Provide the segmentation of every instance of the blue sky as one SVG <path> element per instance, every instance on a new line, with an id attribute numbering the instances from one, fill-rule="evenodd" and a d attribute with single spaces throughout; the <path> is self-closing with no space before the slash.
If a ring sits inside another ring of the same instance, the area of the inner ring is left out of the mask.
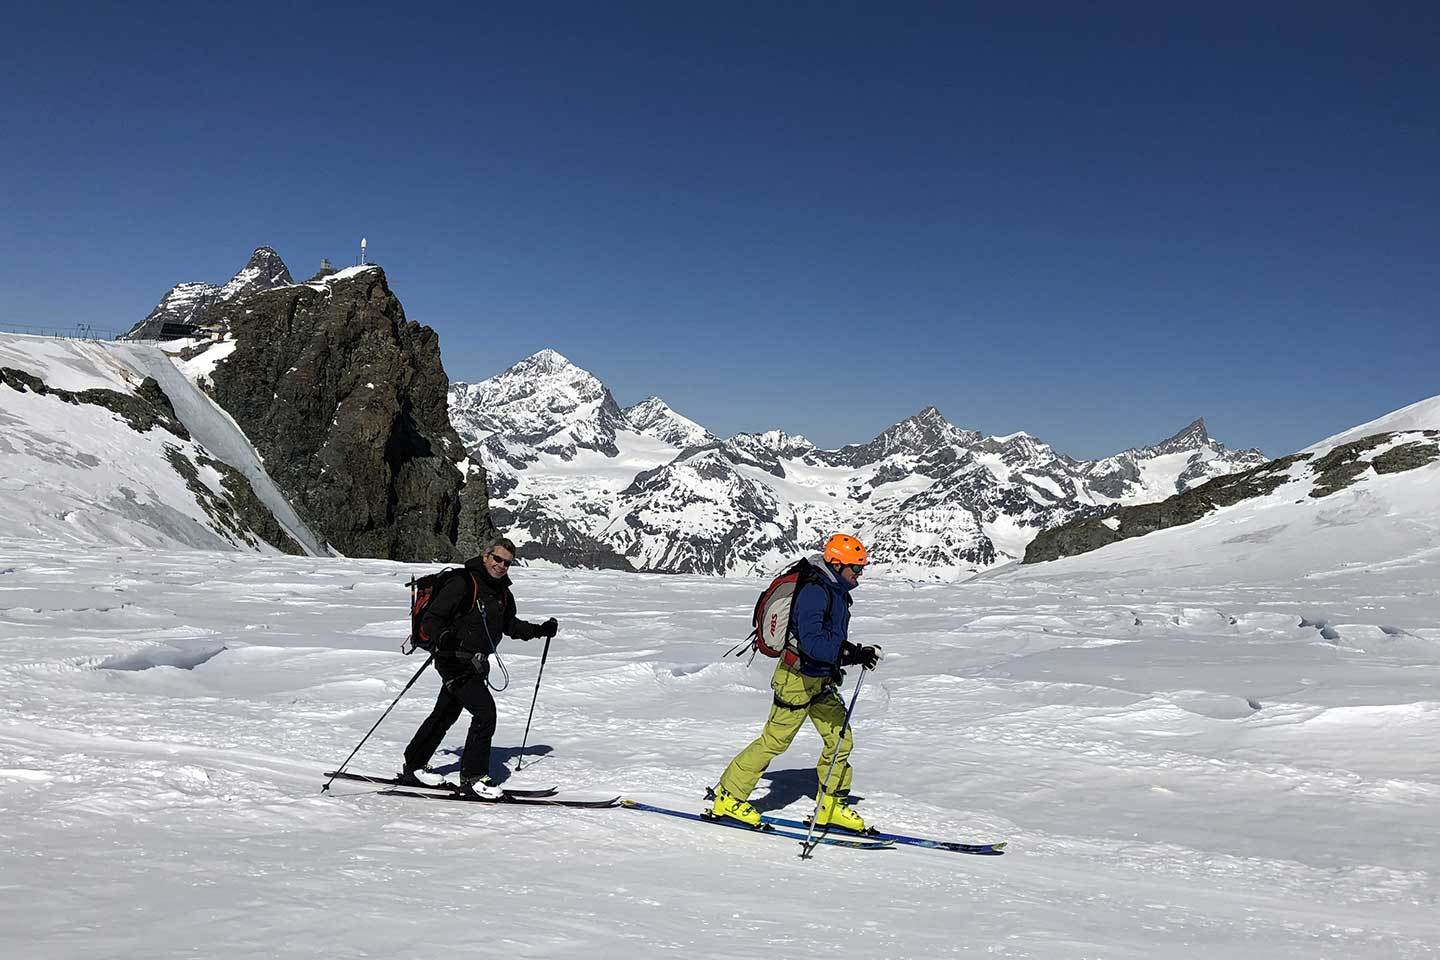
<path id="1" fill-rule="evenodd" d="M 1282 454 L 1440 390 L 1440 12 L 1434 4 L 831 4 L 455 4 L 306 6 L 279 13 L 221 4 L 34 5 L 9 11 L 0 49 L 0 322 L 129 328 L 178 280 L 224 281 L 259 243 L 274 245 L 301 279 L 324 257 L 349 264 L 363 235 L 412 319 L 437 328 L 452 379 L 481 379 L 546 346 L 601 376 L 623 404 L 653 393 L 718 433 L 783 427 L 829 447 L 862 440 L 933 402 L 955 423 L 998 435 L 1024 429 L 1079 457 L 1162 439 L 1199 415 L 1224 442 Z"/>

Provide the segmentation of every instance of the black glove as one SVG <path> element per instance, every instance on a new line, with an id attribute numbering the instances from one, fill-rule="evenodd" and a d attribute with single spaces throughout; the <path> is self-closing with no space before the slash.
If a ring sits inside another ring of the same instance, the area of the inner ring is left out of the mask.
<path id="1" fill-rule="evenodd" d="M 555 637 L 558 629 L 558 622 L 553 616 L 540 625 L 538 636 L 549 639 Z"/>
<path id="2" fill-rule="evenodd" d="M 880 646 L 860 646 L 847 641 L 843 641 L 839 662 L 841 666 L 861 665 L 869 669 L 874 669 L 882 658 L 883 654 Z"/>

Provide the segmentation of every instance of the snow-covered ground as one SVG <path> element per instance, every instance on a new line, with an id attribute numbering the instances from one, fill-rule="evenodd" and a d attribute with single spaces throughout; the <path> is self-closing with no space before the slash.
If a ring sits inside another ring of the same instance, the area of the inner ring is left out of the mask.
<path id="1" fill-rule="evenodd" d="M 1218 543 L 1199 559 L 1169 530 L 1080 557 L 955 585 L 867 582 L 855 596 L 853 636 L 888 650 L 857 705 L 856 790 L 868 819 L 890 829 L 954 839 L 1010 840 L 1006 856 L 985 858 L 911 848 L 872 852 L 825 848 L 801 862 L 794 843 L 629 811 L 480 807 L 389 798 L 344 782 L 320 795 L 321 772 L 344 758 L 420 665 L 399 654 L 410 566 L 377 561 L 111 548 L 58 553 L 54 545 L 0 541 L 0 941 L 10 957 L 733 957 L 1429 957 L 1440 953 L 1440 531 L 1398 540 L 1384 563 L 1355 566 L 1333 545 L 1303 553 L 1299 528 L 1256 539 Z M 769 707 L 768 666 L 719 657 L 742 634 L 758 582 L 532 568 L 515 571 L 522 616 L 562 622 L 543 675 L 526 769 L 509 780 L 699 809 L 703 790 L 759 728 Z M 540 643 L 505 642 L 511 687 L 500 695 L 494 771 L 513 769 L 539 662 Z M 438 688 L 427 672 L 377 731 L 351 767 L 388 774 Z M 759 806 L 801 815 L 810 803 L 818 739 L 807 729 L 761 784 Z M 463 743 L 463 720 L 443 749 Z"/>

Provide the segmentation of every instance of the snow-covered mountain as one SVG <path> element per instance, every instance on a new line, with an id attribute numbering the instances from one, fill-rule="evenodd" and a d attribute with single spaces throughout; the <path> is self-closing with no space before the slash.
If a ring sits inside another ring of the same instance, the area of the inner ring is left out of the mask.
<path id="1" fill-rule="evenodd" d="M 323 554 L 327 549 L 278 491 L 249 442 L 233 421 L 154 344 L 92 342 L 0 334 L 0 450 L 5 456 L 0 481 L 0 528 L 10 537 L 92 547 L 122 545 Z"/>
<path id="2" fill-rule="evenodd" d="M 467 447 L 488 469 L 497 525 L 509 528 L 530 554 L 566 564 L 620 566 L 659 572 L 744 574 L 766 572 L 837 530 L 856 530 L 869 544 L 880 571 L 925 579 L 957 579 L 1019 556 L 1039 530 L 1112 505 L 1160 500 L 1196 482 L 1266 462 L 1260 451 L 1231 452 L 1209 436 L 1201 419 L 1160 444 L 1132 449 L 1100 461 L 1075 461 L 1025 433 L 993 438 L 954 426 L 932 405 L 865 442 L 830 451 L 779 430 L 719 439 L 654 396 L 622 411 L 602 382 L 552 350 L 544 350 L 487 381 L 451 384 L 450 415 Z"/>
<path id="3" fill-rule="evenodd" d="M 210 311 L 217 305 L 243 298 L 258 292 L 292 284 L 293 280 L 287 266 L 275 250 L 266 245 L 254 250 L 246 264 L 227 282 L 219 285 L 200 282 L 182 282 L 165 294 L 149 315 L 124 335 L 124 339 L 158 339 L 165 335 L 167 327 L 172 331 L 205 324 Z"/>
<path id="4" fill-rule="evenodd" d="M 716 438 L 698 424 L 674 411 L 660 398 L 652 396 L 623 410 L 624 418 L 630 429 L 681 449 L 714 442 Z"/>
<path id="5" fill-rule="evenodd" d="M 492 455 L 507 462 L 534 463 L 539 453 L 551 454 L 565 461 L 573 460 L 581 451 L 596 451 L 611 457 L 620 455 L 615 443 L 617 430 L 627 427 L 625 417 L 608 390 L 598 379 L 578 368 L 554 350 L 544 350 L 520 362 L 499 375 L 476 384 L 452 383 L 449 398 L 451 420 L 468 449 L 487 444 Z"/>

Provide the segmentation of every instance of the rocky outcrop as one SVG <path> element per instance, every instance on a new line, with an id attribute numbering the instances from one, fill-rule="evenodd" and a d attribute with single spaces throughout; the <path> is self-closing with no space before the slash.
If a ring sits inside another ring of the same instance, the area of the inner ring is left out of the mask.
<path id="1" fill-rule="evenodd" d="M 177 419 L 172 403 L 155 380 L 149 377 L 144 379 L 134 395 L 103 388 L 94 388 L 77 391 L 49 387 L 40 378 L 21 370 L 9 368 L 0 368 L 0 384 L 22 392 L 27 390 L 41 395 L 52 396 L 72 404 L 86 404 L 104 407 L 124 419 L 133 430 L 144 433 L 158 426 L 183 440 L 190 440 L 190 435 L 184 424 Z"/>
<path id="2" fill-rule="evenodd" d="M 289 269 L 275 250 L 263 245 L 254 251 L 245 265 L 224 285 L 216 285 L 200 282 L 187 282 L 176 285 L 161 300 L 148 316 L 124 335 L 121 339 L 166 339 L 188 335 L 190 329 L 209 325 L 211 312 L 218 305 L 293 283 Z"/>
<path id="3" fill-rule="evenodd" d="M 285 553 L 298 556 L 306 555 L 304 549 L 293 540 L 255 493 L 248 479 L 236 469 L 214 458 L 198 453 L 194 461 L 176 446 L 167 444 L 166 455 L 172 467 L 185 481 L 188 488 L 216 526 L 223 529 L 234 541 L 244 543 L 254 550 L 261 539 Z M 201 481 L 196 462 L 220 475 L 221 491 L 212 490 Z"/>
<path id="4" fill-rule="evenodd" d="M 460 497 L 460 512 L 455 549 L 456 560 L 464 560 L 480 553 L 482 546 L 497 532 L 490 508 L 486 473 L 483 466 L 472 459 L 464 464 L 465 475 Z"/>
<path id="5" fill-rule="evenodd" d="M 308 523 L 344 554 L 412 561 L 452 560 L 460 533 L 463 448 L 447 416 L 448 381 L 441 364 L 438 337 L 432 329 L 409 321 L 379 266 L 346 269 L 312 283 L 285 286 L 216 303 L 207 321 L 226 330 L 237 346 L 210 376 L 210 394 L 237 421 L 263 459 L 268 473 Z M 472 506 L 469 535 L 474 537 L 482 522 Z"/>

